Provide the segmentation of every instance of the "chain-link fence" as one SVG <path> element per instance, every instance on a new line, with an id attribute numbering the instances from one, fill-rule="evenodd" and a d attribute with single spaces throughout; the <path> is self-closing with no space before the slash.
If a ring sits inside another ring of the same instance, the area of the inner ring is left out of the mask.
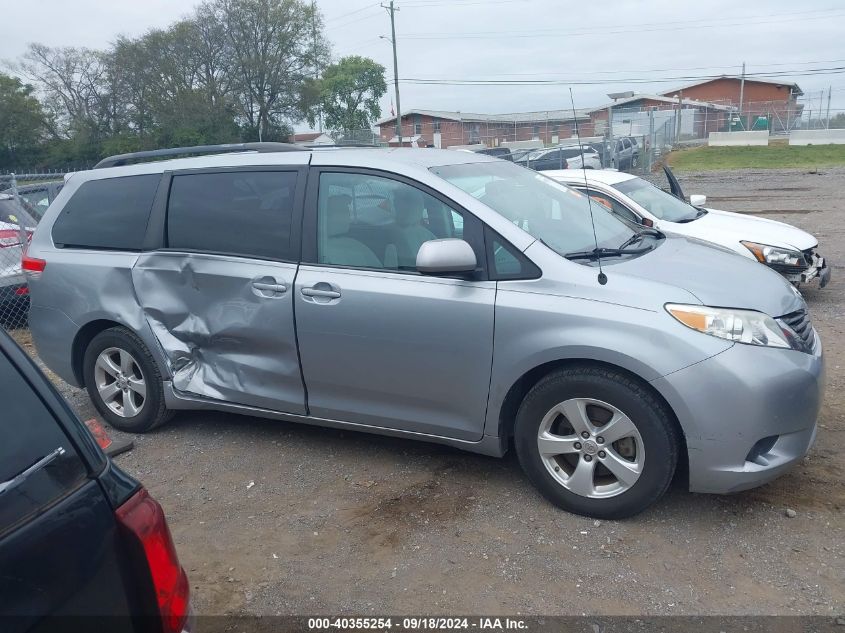
<path id="1" fill-rule="evenodd" d="M 29 304 L 29 294 L 22 268 L 22 258 L 36 225 L 63 184 L 63 173 L 52 172 L 33 174 L 0 174 L 0 325 L 8 330 L 27 326 Z"/>
<path id="2" fill-rule="evenodd" d="M 679 97 L 665 97 L 657 95 L 635 95 L 600 108 L 566 109 L 506 114 L 480 114 L 426 110 L 412 111 L 402 117 L 401 138 L 396 129 L 395 119 L 389 119 L 379 125 L 378 142 L 383 145 L 479 150 L 496 155 L 506 154 L 509 158 L 524 164 L 540 164 L 537 159 L 549 155 L 540 150 L 578 147 L 580 143 L 598 153 L 603 166 L 641 173 L 650 170 L 672 148 L 705 144 L 711 132 L 767 130 L 774 136 L 787 135 L 791 130 L 818 127 L 820 107 L 818 101 L 814 104 L 808 100 L 758 101 L 733 102 L 728 100 L 707 102 Z M 579 158 L 566 163 L 579 168 L 583 162 Z M 584 160 L 586 167 L 594 166 L 590 160 Z M 558 166 L 565 163 L 558 157 Z"/>

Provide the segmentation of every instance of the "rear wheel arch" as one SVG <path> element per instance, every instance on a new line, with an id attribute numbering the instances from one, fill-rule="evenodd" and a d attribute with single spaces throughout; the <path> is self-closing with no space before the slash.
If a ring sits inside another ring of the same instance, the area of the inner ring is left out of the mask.
<path id="1" fill-rule="evenodd" d="M 106 319 L 99 319 L 88 322 L 80 328 L 75 337 L 72 346 L 72 368 L 79 385 L 85 387 L 83 364 L 86 351 L 90 343 L 97 335 L 106 330 L 115 327 L 121 327 L 131 331 L 126 325 L 117 321 Z"/>
<path id="2" fill-rule="evenodd" d="M 518 410 L 530 390 L 547 375 L 563 369 L 578 368 L 593 368 L 604 369 L 621 373 L 638 383 L 656 397 L 664 407 L 674 425 L 680 440 L 678 471 L 687 474 L 687 450 L 685 433 L 675 412 L 664 396 L 652 385 L 634 372 L 614 363 L 581 358 L 572 358 L 546 362 L 526 372 L 515 381 L 506 394 L 499 412 L 498 429 L 499 435 L 508 446 L 512 441 L 513 432 Z"/>

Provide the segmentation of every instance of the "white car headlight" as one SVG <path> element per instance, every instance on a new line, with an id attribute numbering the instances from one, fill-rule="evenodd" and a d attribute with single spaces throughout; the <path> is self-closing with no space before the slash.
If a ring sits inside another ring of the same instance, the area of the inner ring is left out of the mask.
<path id="1" fill-rule="evenodd" d="M 746 241 L 741 241 L 742 245 L 749 249 L 758 261 L 765 264 L 770 265 L 799 266 L 806 264 L 803 253 L 794 250 Z"/>
<path id="2" fill-rule="evenodd" d="M 764 313 L 756 311 L 691 305 L 667 304 L 665 308 L 669 314 L 686 326 L 700 332 L 728 340 L 748 344 L 790 349 L 801 349 L 799 343 L 793 333 L 787 331 L 771 317 Z"/>

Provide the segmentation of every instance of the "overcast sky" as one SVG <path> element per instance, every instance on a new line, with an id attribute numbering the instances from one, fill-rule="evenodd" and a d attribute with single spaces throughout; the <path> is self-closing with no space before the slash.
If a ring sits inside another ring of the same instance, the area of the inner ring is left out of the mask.
<path id="1" fill-rule="evenodd" d="M 845 109 L 845 74 L 812 74 L 811 69 L 844 67 L 845 4 L 838 0 L 769 0 L 756 4 L 724 0 L 701 2 L 650 0 L 564 2 L 560 0 L 397 0 L 396 22 L 400 78 L 431 79 L 603 81 L 603 85 L 572 84 L 577 108 L 604 104 L 608 91 L 656 92 L 689 82 L 685 77 L 739 72 L 744 60 L 749 74 L 788 71 L 782 80 L 797 82 L 818 110 L 821 90 L 833 86 L 832 113 Z M 14 60 L 34 41 L 53 46 L 106 47 L 118 34 L 138 35 L 151 28 L 162 27 L 190 12 L 196 0 L 0 0 L 6 28 L 0 42 L 0 60 Z M 402 109 L 435 109 L 497 113 L 570 107 L 567 85 L 422 85 L 400 84 Z M 326 30 L 335 58 L 350 54 L 368 55 L 384 65 L 393 77 L 390 42 L 378 37 L 391 35 L 388 12 L 370 0 L 316 0 L 326 20 Z M 388 113 L 393 87 L 383 100 L 383 111 Z"/>

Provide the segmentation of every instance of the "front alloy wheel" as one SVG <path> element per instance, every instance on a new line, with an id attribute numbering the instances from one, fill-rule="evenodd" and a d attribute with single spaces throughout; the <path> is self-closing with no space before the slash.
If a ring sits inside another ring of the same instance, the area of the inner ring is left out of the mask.
<path id="1" fill-rule="evenodd" d="M 640 433 L 628 416 L 614 406 L 604 402 L 588 398 L 573 398 L 555 405 L 543 418 L 538 431 L 538 449 L 544 465 L 553 478 L 569 491 L 586 498 L 606 498 L 624 493 L 638 481 L 645 463 L 645 451 Z"/>
<path id="2" fill-rule="evenodd" d="M 637 514 L 661 497 L 669 485 L 674 474 L 682 441 L 674 416 L 665 402 L 644 382 L 632 375 L 612 368 L 593 364 L 567 367 L 548 374 L 531 388 L 522 401 L 514 424 L 514 443 L 520 463 L 531 481 L 548 500 L 567 511 L 598 518 L 619 519 Z"/>

